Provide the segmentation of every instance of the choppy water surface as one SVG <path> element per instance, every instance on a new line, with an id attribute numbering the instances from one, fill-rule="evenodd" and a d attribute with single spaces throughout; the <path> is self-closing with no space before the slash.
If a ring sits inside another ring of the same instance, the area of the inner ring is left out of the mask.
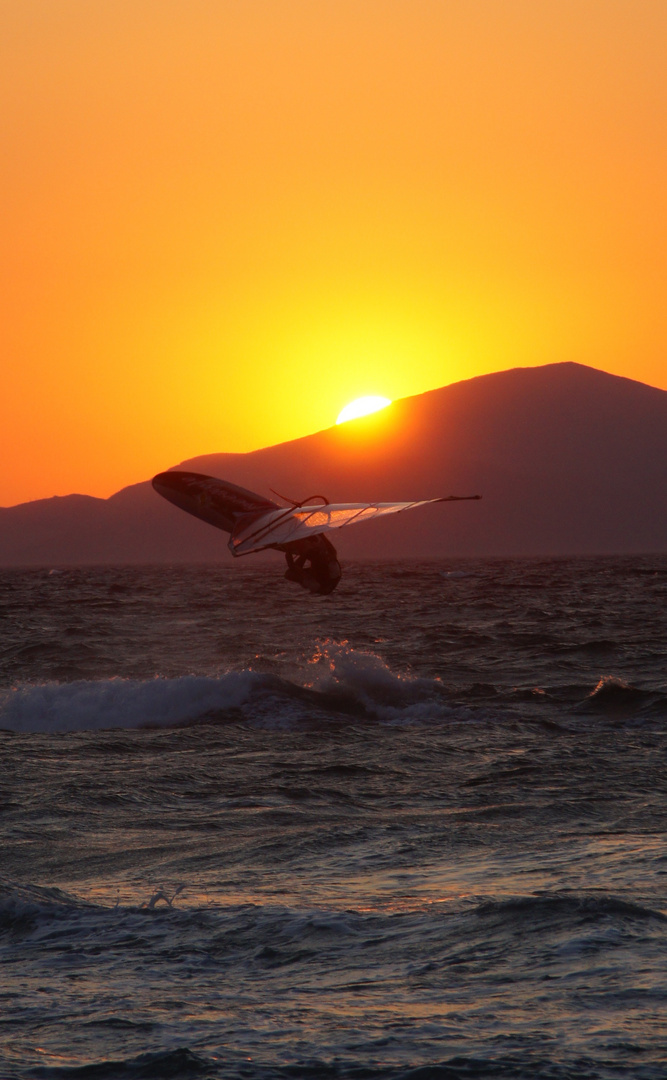
<path id="1" fill-rule="evenodd" d="M 348 566 L 340 589 L 327 599 L 308 596 L 282 582 L 279 566 L 0 571 L 0 1075 L 4 1078 L 382 1078 L 664 1078 L 667 1074 L 667 784 L 667 557 L 633 559 L 486 561 Z"/>

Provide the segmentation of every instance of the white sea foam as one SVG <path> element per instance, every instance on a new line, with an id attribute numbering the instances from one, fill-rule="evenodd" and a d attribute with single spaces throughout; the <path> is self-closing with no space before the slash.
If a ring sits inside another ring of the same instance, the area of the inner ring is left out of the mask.
<path id="1" fill-rule="evenodd" d="M 162 726 L 168 727 L 186 723 L 214 710 L 228 709 L 242 705 L 262 677 L 249 671 L 227 674 L 217 678 L 192 676 L 169 679 L 136 680 L 120 678 L 95 681 L 79 681 L 66 684 L 51 683 L 22 686 L 5 693 L 0 700 L 0 727 L 18 732 L 57 732 Z"/>
<path id="2" fill-rule="evenodd" d="M 469 710 L 452 707 L 444 698 L 444 688 L 440 680 L 419 677 L 393 672 L 381 658 L 372 653 L 352 649 L 343 644 L 323 643 L 310 661 L 316 671 L 310 685 L 315 689 L 330 693 L 337 693 L 356 699 L 370 715 L 383 722 L 393 724 L 442 722 L 451 719 L 461 719 L 470 715 Z"/>
<path id="3" fill-rule="evenodd" d="M 121 678 L 19 686 L 0 695 L 0 728 L 21 733 L 39 732 L 54 733 L 89 730 L 130 729 L 179 726 L 194 722 L 210 713 L 243 707 L 247 722 L 261 727 L 291 728 L 309 719 L 313 703 L 302 698 L 303 686 L 322 695 L 322 710 L 337 712 L 332 697 L 356 704 L 372 719 L 388 724 L 435 723 L 469 716 L 468 710 L 452 707 L 439 680 L 396 673 L 377 655 L 328 642 L 321 645 L 307 663 L 293 672 L 294 683 L 249 670 L 225 673 L 217 677 L 192 675 L 175 678 L 157 677 L 145 680 Z"/>
<path id="4" fill-rule="evenodd" d="M 416 678 L 409 675 L 393 672 L 380 657 L 370 652 L 352 649 L 344 643 L 323 642 L 308 663 L 312 666 L 310 684 L 314 689 L 325 691 L 344 690 L 376 699 L 388 695 L 404 698 L 432 690 L 441 685 L 438 680 Z"/>

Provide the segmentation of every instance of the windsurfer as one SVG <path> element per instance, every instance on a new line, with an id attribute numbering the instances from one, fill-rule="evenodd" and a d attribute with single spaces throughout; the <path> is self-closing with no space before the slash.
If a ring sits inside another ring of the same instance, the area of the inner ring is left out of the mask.
<path id="1" fill-rule="evenodd" d="M 326 595 L 334 591 L 340 580 L 342 573 L 335 548 L 324 535 L 318 534 L 312 537 L 293 542 L 285 552 L 287 570 L 284 576 L 286 580 L 294 582 L 314 594 Z"/>

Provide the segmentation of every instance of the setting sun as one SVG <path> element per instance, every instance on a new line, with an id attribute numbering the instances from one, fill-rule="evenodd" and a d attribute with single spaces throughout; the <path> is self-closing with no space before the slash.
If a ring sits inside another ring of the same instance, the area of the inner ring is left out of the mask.
<path id="1" fill-rule="evenodd" d="M 353 401 L 344 407 L 339 414 L 335 423 L 339 424 L 367 415 L 380 410 L 391 404 L 391 402 L 388 398 L 380 396 L 364 396 Z"/>
<path id="2" fill-rule="evenodd" d="M 281 0 L 168 3 L 5 0 L 0 5 L 0 113 L 3 123 L 2 221 L 3 255 L 0 261 L 0 457 L 13 465 L 0 473 L 0 507 L 76 492 L 103 498 L 177 463 L 205 454 L 251 452 L 330 428 L 338 403 L 383 389 L 394 402 L 491 372 L 569 360 L 667 389 L 667 307 L 664 303 L 667 161 L 665 147 L 667 3 L 663 0 L 501 0 L 492 4 L 422 0 Z M 353 426 L 382 426 L 388 415 Z"/>

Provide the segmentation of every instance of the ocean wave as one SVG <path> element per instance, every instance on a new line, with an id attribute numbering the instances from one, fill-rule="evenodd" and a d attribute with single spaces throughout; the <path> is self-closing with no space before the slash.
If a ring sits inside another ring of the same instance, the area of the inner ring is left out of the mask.
<path id="1" fill-rule="evenodd" d="M 176 728 L 205 722 L 218 723 L 240 722 L 275 730 L 333 723 L 368 722 L 389 726 L 419 726 L 517 719 L 512 706 L 535 702 L 536 693 L 546 701 L 597 721 L 635 724 L 663 718 L 667 712 L 667 695 L 656 690 L 642 690 L 615 676 L 605 676 L 582 698 L 585 686 L 559 687 L 550 692 L 518 687 L 502 699 L 493 684 L 477 684 L 459 689 L 456 699 L 441 680 L 393 671 L 383 659 L 372 652 L 351 648 L 345 643 L 324 642 L 301 663 L 292 665 L 284 676 L 246 668 L 217 675 L 189 675 L 143 679 L 120 677 L 62 682 L 26 683 L 0 693 L 0 729 L 21 733 L 57 733 L 119 729 Z"/>
<path id="2" fill-rule="evenodd" d="M 345 643 L 340 644 L 327 642 L 320 646 L 308 663 L 313 673 L 308 684 L 312 689 L 336 699 L 358 703 L 367 714 L 382 722 L 393 724 L 441 722 L 457 719 L 472 719 L 475 714 L 470 710 L 451 701 L 440 679 L 423 678 L 392 671 L 380 657 L 372 653 L 349 648 Z"/>
<path id="3" fill-rule="evenodd" d="M 611 895 L 564 894 L 546 894 L 537 896 L 519 897 L 481 903 L 475 909 L 476 914 L 482 918 L 499 920 L 505 930 L 512 923 L 520 923 L 523 933 L 532 926 L 540 928 L 546 923 L 566 923 L 589 924 L 603 921 L 640 922 L 667 922 L 667 915 L 658 910 Z"/>
<path id="4" fill-rule="evenodd" d="M 629 1075 L 626 1069 L 600 1071 L 599 1062 L 580 1058 L 563 1063 L 524 1051 L 490 1057 L 458 1055 L 443 1062 L 418 1065 L 390 1066 L 383 1064 L 360 1065 L 354 1058 L 348 1061 L 339 1058 L 333 1062 L 316 1058 L 285 1064 L 281 1062 L 257 1061 L 228 1053 L 202 1056 L 184 1046 L 177 1049 L 146 1053 L 129 1059 L 100 1061 L 83 1066 L 44 1066 L 31 1069 L 26 1075 L 32 1080 L 168 1080 L 198 1080 L 201 1076 L 231 1080 L 493 1080 L 590 1080 L 599 1080 L 603 1077 L 624 1079 Z M 663 1080 L 664 1073 L 648 1065 L 636 1074 L 644 1080 Z"/>
<path id="5" fill-rule="evenodd" d="M 204 1075 L 209 1076 L 219 1074 L 210 1072 L 215 1062 L 204 1059 L 186 1047 L 141 1054 L 130 1059 L 118 1060 L 106 1060 L 79 1066 L 47 1065 L 31 1069 L 28 1075 L 35 1080 L 99 1080 L 104 1077 L 108 1080 L 167 1080 L 172 1077 L 176 1080 L 193 1080 Z"/>
<path id="6" fill-rule="evenodd" d="M 526 1050 L 490 1056 L 457 1055 L 444 1061 L 413 1065 L 361 1064 L 355 1059 L 345 1060 L 339 1055 L 334 1062 L 315 1058 L 289 1063 L 254 1060 L 230 1053 L 201 1056 L 185 1046 L 174 1049 L 147 1053 L 123 1060 L 105 1060 L 78 1067 L 57 1065 L 37 1067 L 25 1074 L 32 1080 L 169 1080 L 198 1080 L 201 1076 L 231 1080 L 528 1080 L 618 1080 L 625 1080 L 630 1074 L 626 1068 L 601 1068 L 598 1061 L 572 1055 L 572 1060 L 558 1061 Z M 643 1080 L 663 1080 L 665 1072 L 649 1063 L 633 1074 Z"/>
<path id="7" fill-rule="evenodd" d="M 531 929 L 541 933 L 566 924 L 570 927 L 602 923 L 631 924 L 654 924 L 662 935 L 667 914 L 662 910 L 609 893 L 590 892 L 522 894 L 491 900 L 484 896 L 469 895 L 457 903 L 419 905 L 412 910 L 388 911 L 346 908 L 285 906 L 270 902 L 202 903 L 198 886 L 189 900 L 187 883 L 147 891 L 131 903 L 102 903 L 85 899 L 57 887 L 29 884 L 6 879 L 0 881 L 0 937 L 9 934 L 12 938 L 29 937 L 46 929 L 50 930 L 49 942 L 55 946 L 54 924 L 63 924 L 63 934 L 70 939 L 76 925 L 81 933 L 98 937 L 104 925 L 123 931 L 131 924 L 137 930 L 167 919 L 173 926 L 205 934 L 211 953 L 270 945 L 275 949 L 310 943 L 348 943 L 351 948 L 371 935 L 377 944 L 417 936 L 450 934 L 458 943 L 463 925 L 467 927 L 463 937 L 486 936 L 493 927 L 503 933 L 514 933 L 518 923 L 523 934 Z"/>
<path id="8" fill-rule="evenodd" d="M 350 714 L 387 724 L 422 724 L 474 718 L 473 711 L 450 702 L 441 681 L 392 672 L 379 656 L 335 644 L 324 644 L 296 671 L 297 681 L 247 669 L 211 676 L 157 677 L 145 680 L 118 678 L 18 686 L 0 696 L 0 728 L 19 733 L 57 733 L 91 730 L 158 728 L 176 727 L 208 720 L 238 719 L 268 727 L 289 727 L 312 721 L 349 720 Z"/>
<path id="9" fill-rule="evenodd" d="M 39 732 L 52 733 L 120 728 L 171 727 L 190 722 L 213 711 L 237 708 L 247 700 L 254 686 L 262 677 L 245 671 L 219 677 L 187 676 L 176 678 L 83 680 L 65 684 L 49 683 L 22 686 L 5 692 L 0 700 L 0 727 L 17 732 Z"/>
<path id="10" fill-rule="evenodd" d="M 635 1071 L 636 1057 L 614 1061 L 611 1053 L 587 1059 L 581 1040 L 569 1049 L 554 1041 L 544 1046 L 548 989 L 556 983 L 550 1005 L 562 1009 L 563 983 L 572 1003 L 582 994 L 593 1021 L 610 1025 L 609 1014 L 644 1008 L 657 1016 L 665 1001 L 662 983 L 633 982 L 619 966 L 619 945 L 642 950 L 636 963 L 642 966 L 664 939 L 664 918 L 659 912 L 612 895 L 519 896 L 495 903 L 465 901 L 452 912 L 433 907 L 417 912 L 374 913 L 255 905 L 172 907 L 88 905 L 58 891 L 29 886 L 0 892 L 0 914 L 11 907 L 16 918 L 3 945 L 5 960 L 23 969 L 39 963 L 39 979 L 62 977 L 63 964 L 91 965 L 101 986 L 109 976 L 114 987 L 124 972 L 123 997 L 90 1001 L 77 982 L 63 990 L 65 1014 L 94 1033 L 87 1045 L 79 1042 L 69 1061 L 40 1049 L 42 1060 L 21 1064 L 21 1080 L 83 1080 L 104 1077 L 132 1080 L 203 1076 L 252 1080 L 360 1080 L 461 1080 L 465 1078 L 580 1080 L 636 1076 L 658 1080 L 665 1072 L 644 1049 L 641 1072 Z M 480 1009 L 478 989 L 487 972 L 495 988 L 509 982 L 516 1009 L 501 1029 L 487 1033 L 488 1010 L 466 1047 L 457 1055 L 442 1059 L 443 1040 L 449 1033 L 438 1010 L 439 1001 L 450 1002 L 472 1024 Z M 214 1028 L 197 1022 L 196 1008 L 183 1017 L 179 999 L 173 1004 L 169 1029 L 165 1024 L 165 976 L 190 976 L 204 1017 L 213 997 L 218 1007 Z M 295 1051 L 286 1052 L 280 1025 L 294 1025 L 294 1007 L 314 1025 Z M 374 1044 L 372 1031 L 359 1033 L 359 1007 L 365 1005 L 383 1025 L 392 1016 L 394 1030 Z M 234 996 L 277 1018 L 271 1027 L 243 1031 L 249 1014 L 235 1011 Z M 313 1003 L 323 998 L 340 1006 L 332 1026 L 319 1026 Z M 590 964 L 580 967 L 593 948 L 602 955 L 596 964 L 615 977 L 591 986 Z M 405 993 L 394 995 L 393 985 L 406 986 L 418 1009 L 405 1019 Z M 526 966 L 534 966 L 538 989 L 527 977 Z M 518 1026 L 527 1014 L 532 1022 L 530 1032 Z M 241 1050 L 238 1030 L 249 1049 Z M 378 1062 L 377 1045 L 386 1060 Z"/>
<path id="11" fill-rule="evenodd" d="M 628 720 L 635 717 L 639 720 L 652 717 L 663 717 L 667 712 L 667 695 L 657 690 L 646 690 L 638 687 L 621 678 L 611 675 L 605 675 L 600 678 L 596 686 L 578 706 L 577 711 L 585 713 L 595 713 L 622 720 Z"/>

